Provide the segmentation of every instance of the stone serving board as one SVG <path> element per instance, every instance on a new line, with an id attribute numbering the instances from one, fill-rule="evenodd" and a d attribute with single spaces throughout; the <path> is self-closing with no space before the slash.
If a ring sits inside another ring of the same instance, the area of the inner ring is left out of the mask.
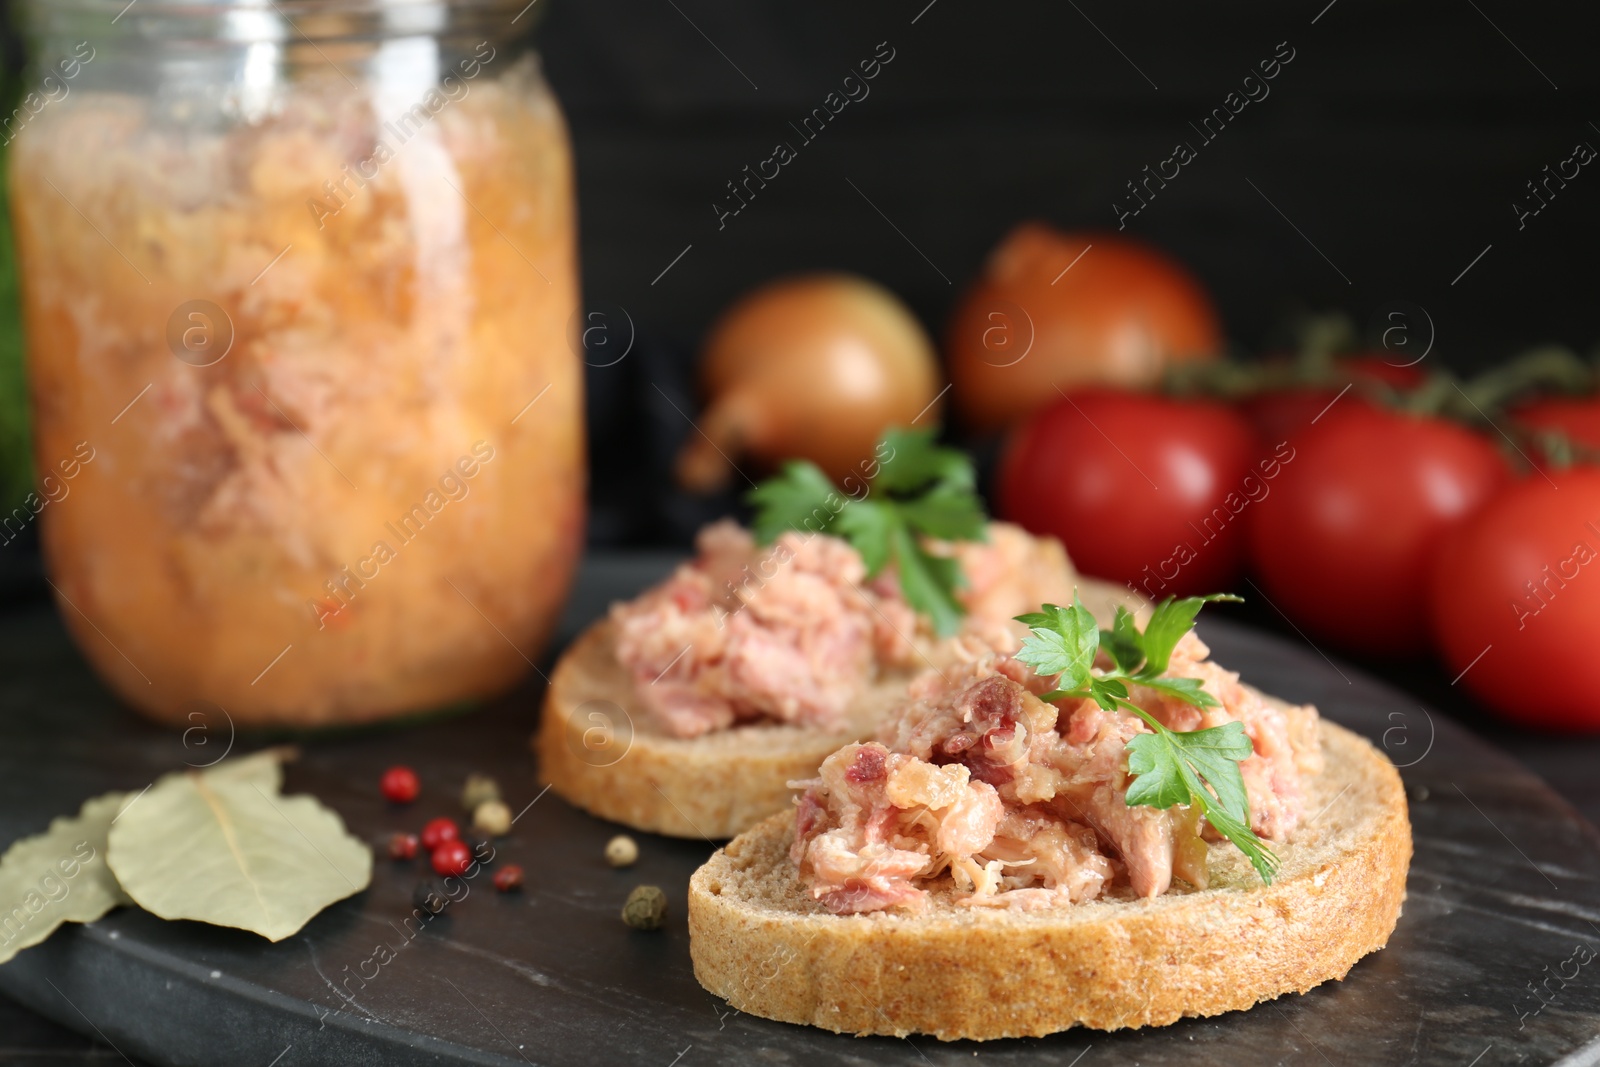
<path id="1" fill-rule="evenodd" d="M 1297 1064 L 1481 1067 L 1600 1064 L 1600 932 L 1600 835 L 1527 770 L 1413 701 L 1313 652 L 1235 625 L 1212 621 L 1201 627 L 1217 658 L 1266 690 L 1305 703 L 1381 744 L 1404 770 L 1417 842 L 1406 906 L 1388 948 L 1358 964 L 1345 980 L 1229 1015 L 1144 1031 L 1066 1033 L 1046 1039 L 944 1044 L 931 1038 L 857 1038 L 747 1017 L 700 989 L 691 972 L 684 918 L 686 882 L 712 845 L 638 835 L 642 858 L 631 871 L 608 868 L 601 849 L 616 828 L 538 792 L 530 748 L 542 681 L 475 713 L 355 732 L 299 738 L 305 756 L 289 770 L 287 790 L 314 792 L 368 839 L 456 810 L 455 794 L 469 770 L 497 775 L 515 811 L 532 802 L 499 852 L 529 874 L 522 894 L 498 895 L 483 880 L 414 939 L 398 931 L 422 869 L 379 858 L 371 888 L 325 911 L 296 936 L 274 945 L 253 935 L 121 910 L 90 926 L 68 928 L 0 968 L 0 989 L 20 1002 L 131 1057 L 162 1064 L 632 1064 L 673 1067 L 713 1064 L 970 1064 L 1177 1067 Z M 47 607 L 0 618 L 0 843 L 36 831 L 99 791 L 140 788 L 162 772 L 214 758 L 230 740 L 226 722 L 198 734 L 148 724 L 117 704 L 92 676 Z M 564 640 L 615 597 L 629 595 L 668 566 L 662 557 L 609 557 L 587 561 L 562 630 Z M 655 935 L 626 929 L 617 916 L 629 888 L 642 882 L 663 886 L 671 906 L 668 927 Z M 391 809 L 375 791 L 382 768 L 401 761 L 418 768 L 424 797 L 408 810 Z M 381 967 L 370 962 L 379 943 L 402 947 Z M 269 739 L 239 736 L 233 750 L 248 751 Z"/>

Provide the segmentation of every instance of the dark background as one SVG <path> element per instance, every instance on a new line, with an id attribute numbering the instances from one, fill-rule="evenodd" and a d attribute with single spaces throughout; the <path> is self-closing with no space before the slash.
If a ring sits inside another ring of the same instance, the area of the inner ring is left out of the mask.
<path id="1" fill-rule="evenodd" d="M 669 461 L 695 409 L 691 353 L 712 317 L 740 293 L 773 276 L 808 269 L 850 269 L 881 281 L 903 297 L 936 335 L 989 249 L 1018 220 L 1037 216 L 1063 227 L 1114 230 L 1127 185 L 1186 140 L 1200 153 L 1126 228 L 1185 260 L 1215 294 L 1232 347 L 1248 357 L 1286 343 L 1288 322 L 1304 312 L 1343 311 L 1364 331 L 1399 300 L 1421 309 L 1435 339 L 1426 366 L 1470 374 L 1531 345 L 1557 341 L 1586 353 L 1600 337 L 1592 318 L 1600 177 L 1585 170 L 1519 230 L 1512 202 L 1583 140 L 1600 147 L 1594 19 L 1582 6 L 1479 0 L 1397 4 L 1365 2 L 1155 4 L 1013 3 L 980 7 L 959 0 L 743 5 L 687 0 L 552 2 L 538 34 L 550 77 L 570 116 L 579 173 L 585 306 L 611 325 L 611 350 L 638 331 L 628 359 L 588 372 L 596 495 L 590 540 L 602 544 L 686 544 L 695 527 L 733 501 L 694 502 L 670 491 Z M 791 129 L 883 41 L 895 52 L 862 101 L 850 104 L 808 145 Z M 1191 130 L 1284 42 L 1295 58 L 1210 144 Z M 721 228 L 713 203 L 728 202 L 726 183 L 766 158 L 781 139 L 800 155 Z"/>
<path id="2" fill-rule="evenodd" d="M 1342 310 L 1363 326 L 1396 300 L 1423 307 L 1437 332 L 1429 363 L 1469 374 L 1532 344 L 1557 341 L 1586 352 L 1600 337 L 1593 320 L 1600 167 L 1589 166 L 1520 230 L 1511 203 L 1582 140 L 1600 147 L 1596 21 L 1586 5 L 1489 0 L 1162 4 L 1078 0 L 977 5 L 967 0 L 750 4 L 722 0 L 542 0 L 538 43 L 571 123 L 579 175 L 585 305 L 637 336 L 627 359 L 588 371 L 596 505 L 590 540 L 603 545 L 683 544 L 698 522 L 734 502 L 689 500 L 666 487 L 666 460 L 690 426 L 665 398 L 694 414 L 692 349 L 714 313 L 755 283 L 792 271 L 823 268 L 859 271 L 898 292 L 936 334 L 987 251 L 1014 222 L 1035 216 L 1069 228 L 1116 229 L 1113 201 L 1182 139 L 1200 147 L 1191 128 L 1286 41 L 1295 59 L 1127 228 L 1185 260 L 1215 294 L 1231 343 L 1247 355 L 1284 343 L 1286 321 L 1302 311 Z M 1593 745 L 1519 734 L 1494 724 L 1431 663 L 1369 664 L 1370 668 L 1522 756 L 1594 819 L 1600 811 Z M 0 1001 L 0 1060 L 66 1063 L 87 1043 Z M 848 105 L 814 142 L 801 147 L 791 128 L 883 42 L 895 50 L 863 101 Z M 797 145 L 800 155 L 721 231 L 713 207 L 742 168 L 766 158 L 778 140 Z M 11 602 L 37 600 L 46 591 L 21 543 L 7 549 L 0 577 Z M 1302 640 L 1266 607 L 1245 607 L 1245 618 Z M 15 38 L 2 32 L 8 77 L 15 77 Z M 82 1053 L 81 1062 L 117 1058 L 103 1047 Z"/>
<path id="3" fill-rule="evenodd" d="M 1472 0 L 1396 4 L 1347 0 L 1282 3 L 1111 4 L 1101 0 L 976 5 L 960 0 L 741 5 L 690 0 L 552 2 L 540 34 L 549 74 L 572 120 L 581 187 L 585 291 L 590 303 L 622 303 L 648 331 L 692 342 L 719 308 L 757 281 L 798 268 L 849 268 L 887 283 L 936 331 L 988 249 L 1013 222 L 1034 215 L 1071 228 L 1116 228 L 1112 203 L 1147 164 L 1154 165 L 1196 124 L 1285 40 L 1296 52 L 1261 103 L 1250 104 L 1127 228 L 1169 249 L 1193 268 L 1215 293 L 1230 337 L 1247 351 L 1268 344 L 1285 314 L 1299 307 L 1346 310 L 1363 324 L 1384 303 L 1403 298 L 1427 308 L 1438 328 L 1437 357 L 1466 370 L 1551 339 L 1586 348 L 1599 338 L 1590 316 L 1600 177 L 1583 172 L 1519 233 L 1511 202 L 1582 139 L 1600 147 L 1594 24 L 1588 5 Z M 897 53 L 860 104 L 852 104 L 720 233 L 711 205 L 744 165 L 759 161 L 882 40 Z M 649 283 L 689 243 L 694 247 L 657 285 Z M 905 234 L 901 237 L 849 184 L 853 181 Z M 1495 246 L 1457 285 L 1450 284 L 1487 245 Z"/>

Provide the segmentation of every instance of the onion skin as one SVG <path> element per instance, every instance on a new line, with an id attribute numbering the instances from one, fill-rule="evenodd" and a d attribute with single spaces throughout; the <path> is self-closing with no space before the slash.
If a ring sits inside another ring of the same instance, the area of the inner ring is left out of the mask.
<path id="1" fill-rule="evenodd" d="M 790 458 L 812 460 L 838 483 L 869 459 L 884 429 L 922 417 L 936 424 L 937 366 L 932 342 L 916 318 L 893 294 L 870 280 L 844 274 L 820 274 L 778 279 L 742 297 L 714 323 L 701 352 L 701 383 L 708 403 L 677 459 L 676 475 L 683 488 L 706 493 L 728 486 L 745 458 L 764 470 Z"/>
<path id="2" fill-rule="evenodd" d="M 1214 359 L 1222 344 L 1219 321 L 1208 294 L 1184 267 L 1158 250 L 1128 238 L 1100 233 L 1063 233 L 1041 222 L 1024 222 L 1012 230 L 996 248 L 952 315 L 945 340 L 954 402 L 968 429 L 987 433 L 1014 424 L 1074 387 L 1093 384 L 1142 389 L 1156 384 L 1169 364 Z"/>

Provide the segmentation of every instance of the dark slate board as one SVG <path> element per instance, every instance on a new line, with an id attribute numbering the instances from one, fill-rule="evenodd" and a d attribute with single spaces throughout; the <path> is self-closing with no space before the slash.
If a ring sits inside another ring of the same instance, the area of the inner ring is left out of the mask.
<path id="1" fill-rule="evenodd" d="M 1306 702 L 1383 744 L 1405 771 L 1418 845 L 1404 915 L 1388 949 L 1357 965 L 1348 980 L 1232 1015 L 1142 1032 L 1072 1032 L 1043 1040 L 942 1044 L 932 1039 L 859 1039 L 747 1017 L 701 990 L 691 974 L 684 917 L 686 880 L 710 846 L 639 835 L 643 858 L 632 871 L 610 870 L 600 852 L 614 828 L 546 795 L 526 811 L 501 855 L 530 871 L 525 893 L 501 897 L 483 883 L 412 940 L 397 930 L 420 872 L 380 858 L 371 889 L 326 911 L 295 937 L 272 946 L 251 935 L 121 911 L 89 927 L 69 928 L 0 969 L 0 990 L 131 1057 L 172 1064 L 652 1064 L 958 1064 L 1165 1065 L 1374 1064 L 1467 1066 L 1600 1064 L 1600 964 L 1571 964 L 1576 946 L 1600 946 L 1600 835 L 1534 776 L 1433 713 L 1352 670 L 1253 631 L 1216 621 L 1202 626 L 1218 657 L 1270 691 Z M 115 704 L 88 673 L 51 614 L 42 609 L 0 621 L 0 842 L 35 831 L 94 792 L 140 787 L 161 772 L 215 757 L 198 735 L 146 724 Z M 474 714 L 306 740 L 287 787 L 313 792 L 339 810 L 357 833 L 374 836 L 454 809 L 454 794 L 469 769 L 498 774 L 515 809 L 538 796 L 528 744 L 539 696 L 537 683 Z M 661 559 L 608 559 L 587 566 L 564 632 L 661 571 Z M 667 889 L 672 921 L 659 935 L 628 931 L 616 916 L 628 888 L 648 881 Z M 404 813 L 385 806 L 374 787 L 382 767 L 401 760 L 417 766 L 425 781 L 424 799 Z M 380 941 L 401 948 L 364 988 L 354 978 Z M 226 725 L 216 724 L 209 743 L 226 743 Z"/>

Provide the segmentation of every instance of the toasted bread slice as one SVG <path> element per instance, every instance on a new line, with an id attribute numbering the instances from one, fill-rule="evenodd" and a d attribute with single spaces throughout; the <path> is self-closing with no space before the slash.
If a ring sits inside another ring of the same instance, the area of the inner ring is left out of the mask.
<path id="1" fill-rule="evenodd" d="M 584 632 L 563 655 L 552 674 L 535 743 L 541 779 L 567 800 L 591 813 L 635 828 L 677 837 L 729 838 L 776 812 L 790 810 L 792 793 L 786 782 L 813 776 L 824 758 L 844 745 L 871 736 L 882 717 L 893 707 L 915 672 L 887 676 L 865 690 L 849 710 L 846 728 L 833 731 L 783 724 L 747 724 L 689 739 L 670 737 L 656 728 L 615 656 L 614 635 L 609 621 L 603 619 Z M 1138 611 L 1144 601 L 1118 584 L 1079 578 L 1080 598 L 1108 626 L 1116 604 Z"/>
<path id="2" fill-rule="evenodd" d="M 833 915 L 811 899 L 789 858 L 794 816 L 775 814 L 721 849 L 691 878 L 688 916 L 694 972 L 704 987 L 749 1014 L 861 1035 L 931 1034 L 943 1040 L 1038 1036 L 1077 1026 L 1105 1029 L 1169 1024 L 1183 1017 L 1216 1015 L 1344 977 L 1358 959 L 1384 946 L 1400 914 L 1412 846 L 1404 791 L 1395 768 L 1364 739 L 1331 723 L 1319 723 L 1326 767 L 1312 782 L 1304 824 L 1274 849 L 1283 861 L 1278 878 L 1267 887 L 1231 843 L 1211 845 L 1209 889 L 1197 891 L 1180 884 L 1155 899 L 1136 899 L 1125 891 L 1092 902 L 1031 911 L 958 905 L 954 888 L 936 889 L 922 912 Z"/>
<path id="3" fill-rule="evenodd" d="M 633 692 L 633 683 L 616 659 L 614 630 L 607 619 L 585 631 L 559 661 L 551 678 L 536 744 L 541 779 L 568 801 L 596 815 L 638 829 L 674 836 L 724 840 L 791 804 L 787 781 L 811 776 L 830 752 L 873 732 L 878 717 L 904 692 L 909 675 L 892 676 L 866 690 L 851 708 L 847 728 L 835 731 L 780 724 L 744 725 L 684 740 L 659 732 Z"/>

